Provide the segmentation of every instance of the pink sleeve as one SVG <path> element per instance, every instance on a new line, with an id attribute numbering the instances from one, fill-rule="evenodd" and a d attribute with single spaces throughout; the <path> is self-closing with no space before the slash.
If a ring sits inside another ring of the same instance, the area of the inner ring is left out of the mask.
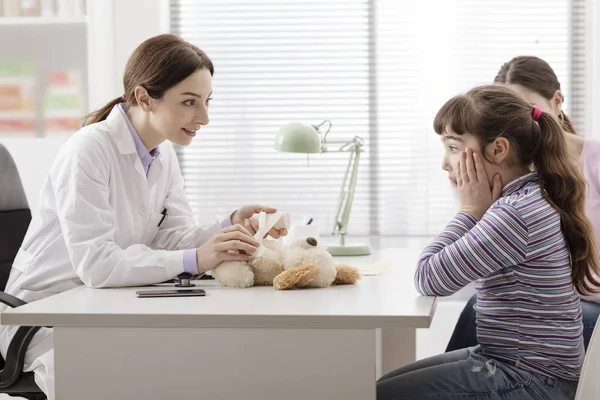
<path id="1" fill-rule="evenodd" d="M 586 195 L 586 214 L 592 224 L 595 234 L 598 248 L 600 249 L 600 222 L 600 141 L 586 138 L 583 145 L 580 161 L 584 177 L 588 185 L 588 189 Z M 600 303 L 600 293 L 587 296 L 581 296 L 582 299 Z M 598 276 L 594 275 L 598 281 L 600 280 Z"/>
<path id="2" fill-rule="evenodd" d="M 600 293 L 593 293 L 595 294 L 587 295 L 588 296 L 580 295 L 581 299 L 595 302 L 600 303 Z M 600 281 L 600 277 L 597 275 L 593 273 L 591 274 L 597 279 L 595 280 Z"/>

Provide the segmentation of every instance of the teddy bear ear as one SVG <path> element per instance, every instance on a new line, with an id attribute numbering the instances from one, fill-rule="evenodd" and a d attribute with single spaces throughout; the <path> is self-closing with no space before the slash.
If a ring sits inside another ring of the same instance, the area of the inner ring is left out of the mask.
<path id="1" fill-rule="evenodd" d="M 318 245 L 318 241 L 313 237 L 308 237 L 306 240 L 307 243 L 311 246 L 316 247 Z"/>

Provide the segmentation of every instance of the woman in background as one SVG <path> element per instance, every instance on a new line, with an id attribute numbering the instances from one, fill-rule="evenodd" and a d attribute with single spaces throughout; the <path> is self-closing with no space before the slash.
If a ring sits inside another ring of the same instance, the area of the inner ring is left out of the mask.
<path id="1" fill-rule="evenodd" d="M 536 105 L 544 111 L 557 117 L 561 124 L 564 132 L 569 157 L 580 163 L 584 178 L 588 185 L 586 196 L 585 211 L 593 226 L 596 240 L 600 250 L 600 142 L 577 135 L 576 131 L 571 122 L 562 109 L 563 97 L 560 84 L 556 75 L 548 63 L 539 58 L 531 56 L 518 56 L 503 65 L 493 81 L 498 84 L 507 85 L 532 105 Z M 476 331 L 476 314 L 475 310 L 477 299 L 476 293 L 471 298 L 461 313 L 445 352 L 476 346 L 478 342 Z M 587 348 L 600 312 L 600 294 L 589 296 L 582 296 L 581 300 L 583 319 L 583 327 L 584 347 Z"/>

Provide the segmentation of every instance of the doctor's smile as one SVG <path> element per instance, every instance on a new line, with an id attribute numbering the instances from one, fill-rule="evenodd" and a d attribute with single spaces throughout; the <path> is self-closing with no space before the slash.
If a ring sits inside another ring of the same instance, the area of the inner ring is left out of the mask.
<path id="1" fill-rule="evenodd" d="M 191 137 L 193 137 L 197 134 L 195 133 L 201 128 L 194 129 L 190 129 L 182 128 L 182 129 L 184 132 L 185 133 Z"/>

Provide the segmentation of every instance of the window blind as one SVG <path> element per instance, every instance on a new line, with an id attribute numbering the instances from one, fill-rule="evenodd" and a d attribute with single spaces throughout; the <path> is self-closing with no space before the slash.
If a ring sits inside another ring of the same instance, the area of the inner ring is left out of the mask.
<path id="1" fill-rule="evenodd" d="M 189 147 L 177 148 L 192 208 L 199 219 L 226 213 L 251 201 L 269 204 L 291 213 L 296 223 L 312 218 L 324 235 L 331 231 L 339 193 L 349 156 L 348 152 L 306 156 L 274 151 L 273 141 L 279 127 L 290 122 L 299 121 L 317 124 L 327 119 L 333 123 L 328 138 L 339 141 L 361 135 L 365 142 L 349 229 L 352 235 L 429 236 L 436 234 L 454 214 L 457 206 L 445 172 L 441 170 L 442 145 L 431 127 L 437 109 L 452 96 L 478 84 L 490 83 L 503 63 L 518 55 L 537 55 L 550 63 L 559 77 L 566 99 L 566 111 L 575 117 L 583 104 L 583 64 L 579 50 L 583 0 L 438 0 L 410 1 L 384 0 L 201 0 L 171 1 L 171 30 L 205 50 L 215 63 L 214 90 L 209 123 Z"/>
<path id="2" fill-rule="evenodd" d="M 586 34 L 586 10 L 589 14 L 589 3 L 585 0 L 572 0 L 569 2 L 571 7 L 570 12 L 569 48 L 570 54 L 569 60 L 571 89 L 570 98 L 569 116 L 578 134 L 585 136 L 592 134 L 586 130 L 585 112 L 587 99 L 586 92 L 586 82 L 588 87 L 590 86 L 586 72 L 586 58 L 591 57 L 586 52 L 587 41 Z"/>
<path id="3" fill-rule="evenodd" d="M 214 91 L 210 113 L 211 121 L 190 146 L 180 151 L 180 159 L 192 208 L 198 216 L 212 215 L 216 211 L 223 214 L 246 203 L 258 202 L 275 206 L 290 213 L 296 224 L 310 217 L 325 233 L 332 228 L 339 191 L 350 153 L 330 153 L 310 156 L 276 152 L 273 147 L 275 135 L 282 125 L 296 121 L 317 124 L 327 119 L 333 123 L 327 138 L 334 140 L 352 139 L 356 134 L 364 138 L 367 149 L 370 141 L 369 119 L 369 1 L 323 0 L 199 1 L 182 0 L 172 3 L 172 30 L 206 51 L 215 64 Z M 351 217 L 353 233 L 368 233 L 370 214 L 369 175 L 369 154 L 366 150 L 361 156 L 357 188 Z"/>

